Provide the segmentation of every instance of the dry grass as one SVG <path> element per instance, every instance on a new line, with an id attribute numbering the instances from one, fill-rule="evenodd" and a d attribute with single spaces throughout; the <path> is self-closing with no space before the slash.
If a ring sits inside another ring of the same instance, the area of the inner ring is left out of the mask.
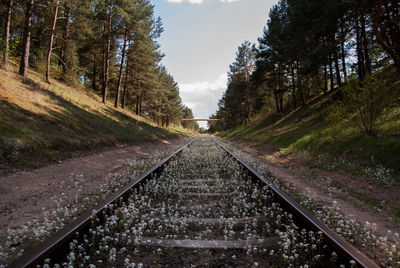
<path id="1" fill-rule="evenodd" d="M 6 70 L 0 68 L 0 161 L 0 168 L 28 164 L 29 158 L 36 159 L 43 157 L 50 159 L 57 158 L 58 154 L 82 149 L 89 150 L 96 148 L 121 144 L 172 138 L 180 136 L 194 134 L 180 127 L 162 128 L 143 118 L 135 115 L 131 111 L 113 108 L 112 103 L 102 104 L 99 96 L 90 91 L 83 88 L 71 87 L 53 79 L 51 84 L 47 84 L 41 75 L 31 69 L 28 80 L 18 75 L 16 64 L 11 63 Z"/>

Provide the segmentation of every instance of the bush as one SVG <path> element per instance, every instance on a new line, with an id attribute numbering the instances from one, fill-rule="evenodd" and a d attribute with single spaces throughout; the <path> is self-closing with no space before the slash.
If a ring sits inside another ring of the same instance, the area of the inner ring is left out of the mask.
<path id="1" fill-rule="evenodd" d="M 383 72 L 378 72 L 371 75 L 363 81 L 353 80 L 347 86 L 342 89 L 343 95 L 343 99 L 342 103 L 345 107 L 344 108 L 354 114 L 353 118 L 356 125 L 361 132 L 373 137 L 378 135 L 380 127 L 384 121 L 385 117 L 385 110 L 390 107 L 393 102 L 397 99 L 399 91 L 398 85 L 394 84 L 383 77 Z"/>

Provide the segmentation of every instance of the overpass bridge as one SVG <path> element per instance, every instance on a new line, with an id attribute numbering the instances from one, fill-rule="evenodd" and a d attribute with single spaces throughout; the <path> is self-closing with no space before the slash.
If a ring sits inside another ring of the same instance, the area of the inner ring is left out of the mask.
<path id="1" fill-rule="evenodd" d="M 203 121 L 207 122 L 210 122 L 219 121 L 219 119 L 182 119 L 181 122 L 193 121 L 200 122 L 200 121 L 205 122 Z"/>

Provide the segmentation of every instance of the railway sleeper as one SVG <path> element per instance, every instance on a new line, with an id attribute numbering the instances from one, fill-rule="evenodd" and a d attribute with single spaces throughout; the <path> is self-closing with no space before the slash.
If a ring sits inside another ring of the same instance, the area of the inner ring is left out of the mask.
<path id="1" fill-rule="evenodd" d="M 261 247 L 269 249 L 276 249 L 280 246 L 278 238 L 274 237 L 266 238 L 259 240 L 238 240 L 234 241 L 228 240 L 200 240 L 186 239 L 180 240 L 164 239 L 160 239 L 152 237 L 143 237 L 137 243 L 143 246 L 169 247 L 176 248 L 206 249 L 246 249 L 250 247 Z"/>

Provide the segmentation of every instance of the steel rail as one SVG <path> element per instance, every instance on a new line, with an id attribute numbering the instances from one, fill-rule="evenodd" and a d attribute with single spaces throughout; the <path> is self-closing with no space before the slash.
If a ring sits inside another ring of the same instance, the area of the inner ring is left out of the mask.
<path id="1" fill-rule="evenodd" d="M 91 210 L 84 213 L 80 217 L 69 224 L 24 254 L 19 258 L 10 264 L 8 267 L 14 268 L 33 267 L 42 262 L 47 258 L 51 257 L 58 250 L 64 246 L 69 246 L 69 242 L 75 237 L 76 233 L 90 226 L 94 215 L 101 216 L 101 213 L 106 210 L 109 205 L 116 203 L 122 198 L 129 196 L 130 192 L 137 187 L 143 182 L 151 178 L 156 174 L 163 170 L 164 166 L 173 158 L 180 154 L 185 148 L 189 147 L 192 143 L 198 139 L 197 137 L 178 150 L 164 159 L 142 175 L 123 187 L 121 189 L 102 201 Z"/>
<path id="2" fill-rule="evenodd" d="M 107 207 L 111 204 L 117 203 L 122 198 L 129 196 L 130 192 L 137 187 L 143 182 L 153 177 L 153 175 L 161 172 L 166 164 L 173 158 L 178 155 L 186 148 L 199 138 L 191 141 L 175 152 L 164 159 L 145 173 L 120 189 L 120 190 L 104 200 L 90 211 L 88 211 L 56 233 L 26 253 L 7 267 L 33 267 L 50 257 L 63 247 L 68 246 L 70 241 L 75 237 L 76 233 L 90 227 L 94 215 L 101 216 L 102 212 L 107 210 Z M 307 226 L 316 231 L 321 231 L 328 244 L 347 260 L 355 260 L 357 267 L 379 267 L 378 265 L 318 220 L 305 209 L 261 175 L 255 170 L 234 154 L 225 146 L 215 139 L 212 140 L 217 144 L 233 158 L 242 165 L 251 177 L 257 181 L 267 185 L 275 194 L 280 203 L 284 206 Z"/>
<path id="3" fill-rule="evenodd" d="M 329 245 L 336 250 L 348 261 L 353 260 L 356 262 L 357 267 L 375 268 L 379 266 L 372 260 L 349 243 L 335 232 L 333 231 L 295 201 L 260 174 L 254 169 L 234 154 L 225 146 L 217 140 L 213 138 L 214 142 L 217 144 L 233 158 L 245 168 L 249 175 L 258 181 L 263 183 L 271 189 L 282 204 L 304 223 L 315 231 L 319 231 L 322 232 L 323 236 Z"/>

